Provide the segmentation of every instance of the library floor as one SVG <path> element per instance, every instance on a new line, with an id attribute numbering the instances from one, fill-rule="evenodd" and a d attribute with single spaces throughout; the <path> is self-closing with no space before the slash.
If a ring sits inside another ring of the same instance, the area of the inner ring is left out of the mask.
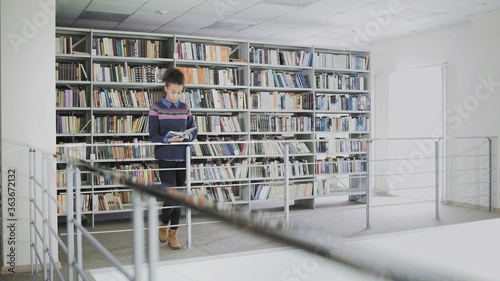
<path id="1" fill-rule="evenodd" d="M 366 210 L 365 205 L 347 201 L 345 197 L 331 197 L 318 200 L 315 209 L 307 209 L 294 206 L 290 206 L 290 223 L 302 227 L 315 229 L 337 239 L 346 239 L 383 234 L 484 220 L 500 218 L 500 212 L 490 213 L 485 210 L 458 206 L 440 205 L 441 221 L 435 220 L 434 202 L 420 202 L 410 199 L 395 197 L 374 196 L 372 202 L 371 217 L 370 215 L 371 228 L 366 229 Z M 238 229 L 219 222 L 210 222 L 210 219 L 198 214 L 193 214 L 192 249 L 170 250 L 166 244 L 160 244 L 160 261 L 165 261 L 204 257 L 241 252 L 276 248 L 286 246 L 265 237 L 260 237 L 246 230 Z M 87 228 L 92 232 L 102 232 L 94 235 L 124 266 L 132 263 L 132 235 L 130 231 L 116 233 L 107 231 L 119 229 L 131 229 L 131 223 L 129 219 L 119 219 L 121 220 L 97 222 L 94 228 Z M 109 262 L 84 240 L 83 253 L 85 270 L 112 267 Z M 11 275 L 0 275 L 0 280 L 4 281 L 43 280 L 42 273 L 32 277 L 29 273 L 19 273 Z M 282 207 L 262 203 L 262 210 L 268 214 L 283 214 Z M 64 255 L 60 253 L 63 273 L 66 273 L 67 265 Z M 185 238 L 185 228 L 179 228 L 179 236 L 182 242 Z M 64 224 L 60 224 L 60 232 L 65 233 Z M 54 280 L 59 280 L 56 276 Z"/>

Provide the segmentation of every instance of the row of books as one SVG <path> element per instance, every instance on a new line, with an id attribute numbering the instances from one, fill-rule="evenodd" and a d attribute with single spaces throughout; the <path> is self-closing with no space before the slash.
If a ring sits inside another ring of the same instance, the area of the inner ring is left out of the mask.
<path id="1" fill-rule="evenodd" d="M 56 115 L 56 133 L 59 134 L 76 134 L 81 133 L 82 129 L 82 124 L 85 124 L 85 117 L 73 116 Z"/>
<path id="2" fill-rule="evenodd" d="M 227 180 L 242 179 L 247 179 L 249 174 L 249 170 L 254 169 L 262 169 L 248 164 L 248 160 L 242 160 L 241 162 L 231 163 L 233 164 L 225 163 L 203 163 L 193 164 L 193 168 L 191 170 L 191 179 L 196 181 L 213 182 L 218 182 Z"/>
<path id="3" fill-rule="evenodd" d="M 313 93 L 307 93 L 281 92 L 276 91 L 272 92 L 257 92 L 251 93 L 250 98 L 251 109 L 274 110 L 312 110 L 313 108 L 314 97 Z"/>
<path id="4" fill-rule="evenodd" d="M 87 97 L 85 89 L 79 88 L 74 88 L 72 89 L 56 89 L 56 107 L 87 107 Z"/>
<path id="5" fill-rule="evenodd" d="M 263 177 L 268 178 L 283 178 L 285 175 L 285 171 L 284 163 L 280 161 L 276 160 L 271 160 L 273 161 L 266 160 L 261 163 L 260 166 L 262 170 L 262 173 Z"/>
<path id="6" fill-rule="evenodd" d="M 269 160 L 250 163 L 246 160 L 242 160 L 242 162 L 233 164 L 225 163 L 203 163 L 193 164 L 191 172 L 191 178 L 195 181 L 207 181 L 211 182 L 230 181 L 236 179 L 247 179 L 247 175 L 251 178 L 283 178 L 285 175 L 285 165 L 283 162 L 276 160 L 269 161 Z M 301 160 L 293 159 L 289 168 L 289 175 L 294 176 L 302 176 L 309 175 L 309 169 L 307 160 Z"/>
<path id="7" fill-rule="evenodd" d="M 369 111 L 371 107 L 371 101 L 369 97 L 360 95 L 355 95 L 343 94 L 339 95 L 335 94 L 319 94 L 315 96 L 316 110 L 345 111 Z"/>
<path id="8" fill-rule="evenodd" d="M 67 177 L 68 170 L 64 169 L 57 169 L 56 172 L 55 181 L 56 179 L 56 187 L 67 187 L 68 184 Z M 74 180 L 70 183 L 74 186 L 77 184 L 77 180 L 81 185 L 82 182 L 86 182 L 86 174 L 81 172 L 81 170 L 77 167 L 79 166 L 75 166 L 74 169 L 75 174 L 72 180 Z M 75 175 L 80 172 L 80 178 L 79 178 Z M 86 159 L 84 158 L 79 158 L 82 159 Z"/>
<path id="9" fill-rule="evenodd" d="M 128 115 L 124 115 L 116 116 L 118 115 L 108 116 L 98 116 L 92 115 L 93 132 L 96 133 L 121 134 L 126 133 L 148 133 L 148 125 L 149 121 L 148 116 L 144 115 L 140 116 Z"/>
<path id="10" fill-rule="evenodd" d="M 285 189 L 286 187 L 282 184 L 259 184 L 255 185 L 252 185 L 252 190 L 251 199 L 254 200 L 284 199 L 285 197 Z M 288 193 L 289 197 L 294 198 L 308 197 L 313 195 L 313 183 L 299 183 L 297 184 L 292 184 L 288 186 Z"/>
<path id="11" fill-rule="evenodd" d="M 193 155 L 198 156 L 207 156 L 258 155 L 284 155 L 285 142 L 266 142 L 250 143 L 247 150 L 246 142 L 240 144 L 228 141 L 223 143 L 194 143 Z M 99 141 L 95 142 L 96 148 L 97 159 L 125 159 L 150 158 L 154 156 L 154 145 L 141 145 L 142 143 L 149 144 L 149 142 L 136 139 L 129 141 L 107 139 L 103 141 Z M 366 152 L 367 146 L 366 140 L 362 139 L 326 139 L 321 136 L 316 149 L 318 153 L 351 153 Z M 60 144 L 57 151 L 58 153 L 74 157 L 79 157 L 86 160 L 86 144 L 82 142 L 82 145 L 67 146 Z M 309 154 L 311 149 L 303 142 L 286 142 L 290 154 Z"/>
<path id="12" fill-rule="evenodd" d="M 98 141 L 94 142 L 96 159 L 120 159 L 118 160 L 127 159 L 150 158 L 154 157 L 154 145 L 139 145 L 142 143 L 149 143 L 148 141 L 144 141 L 134 138 L 132 141 L 116 140 L 107 139 L 103 141 Z"/>
<path id="13" fill-rule="evenodd" d="M 142 39 L 137 39 L 129 38 L 125 39 L 115 38 L 101 37 L 103 38 L 93 38 L 92 43 L 92 54 L 99 56 L 108 56 L 131 57 L 156 58 L 160 58 L 162 53 L 162 42 L 158 40 Z"/>
<path id="14" fill-rule="evenodd" d="M 103 108 L 149 108 L 151 104 L 161 99 L 164 95 L 162 89 L 145 91 L 129 89 L 130 90 L 110 89 L 93 89 L 93 106 Z"/>
<path id="15" fill-rule="evenodd" d="M 192 89 L 185 93 L 184 100 L 190 108 L 202 108 L 225 109 L 247 109 L 246 93 L 239 91 L 218 90 L 214 89 L 203 90 L 201 89 Z"/>
<path id="16" fill-rule="evenodd" d="M 230 55 L 232 50 L 231 46 L 219 45 L 215 45 L 192 42 L 183 42 L 179 40 L 175 42 L 175 54 L 177 59 L 196 60 L 203 61 L 230 62 Z"/>
<path id="17" fill-rule="evenodd" d="M 370 131 L 370 118 L 366 116 L 359 116 L 355 117 L 347 116 L 337 117 L 323 116 L 319 117 L 315 117 L 315 130 L 319 132 L 345 132 L 366 131 Z"/>
<path id="18" fill-rule="evenodd" d="M 308 132 L 312 132 L 312 116 L 281 115 L 261 114 L 250 114 L 250 132 L 270 132 L 279 133 Z"/>
<path id="19" fill-rule="evenodd" d="M 161 99 L 165 93 L 160 89 L 156 90 L 154 89 L 147 91 L 111 89 L 93 89 L 93 106 L 105 108 L 149 108 L 151 104 Z M 238 109 L 247 109 L 246 93 L 239 91 L 192 89 L 185 93 L 184 100 L 191 108 Z M 313 93 L 304 93 L 282 92 L 275 91 L 273 92 L 255 92 L 250 95 L 251 109 L 273 110 L 313 110 Z M 341 95 L 333 94 L 317 94 L 315 98 L 316 110 L 370 110 L 370 98 L 366 96 L 361 96 L 345 94 Z M 65 89 L 63 90 L 56 90 L 56 107 L 87 107 L 87 95 L 85 89 Z"/>
<path id="20" fill-rule="evenodd" d="M 344 90 L 366 90 L 365 77 L 360 75 L 345 74 L 337 73 L 323 73 L 319 74 L 315 74 L 316 88 L 319 89 Z"/>
<path id="21" fill-rule="evenodd" d="M 245 149 L 246 145 L 243 143 L 236 143 L 228 141 L 223 143 L 199 143 L 195 142 L 193 145 L 193 156 L 220 156 L 222 157 L 227 156 L 231 156 L 246 155 Z"/>
<path id="22" fill-rule="evenodd" d="M 117 173 L 123 174 L 123 176 L 130 177 L 142 184 L 152 184 L 161 182 L 157 163 L 133 163 L 129 164 L 123 164 L 107 168 Z M 110 178 L 112 177 L 107 177 L 102 174 L 94 173 L 93 176 L 93 185 L 115 185 L 120 184 L 118 177 Z M 139 151 L 132 151 L 137 155 L 139 155 Z"/>
<path id="23" fill-rule="evenodd" d="M 322 68 L 343 69 L 368 70 L 369 57 L 365 56 L 352 54 L 346 54 L 326 53 L 318 52 L 314 53 L 302 50 L 285 50 L 254 47 L 250 47 L 249 52 L 249 63 L 263 64 L 297 66 L 304 66 L 309 67 L 313 65 Z M 163 57 L 163 42 L 158 40 L 145 39 L 97 37 L 92 40 L 92 54 L 100 56 L 140 57 L 149 58 L 159 58 Z M 230 46 L 214 45 L 192 42 L 181 42 L 179 39 L 175 44 L 175 53 L 177 59 L 181 59 L 209 61 L 229 62 L 231 53 L 233 48 Z M 55 37 L 56 54 L 64 54 L 87 53 L 85 50 L 85 42 L 86 38 L 82 36 L 65 36 L 61 35 Z"/>
<path id="24" fill-rule="evenodd" d="M 231 133 L 238 132 L 242 132 L 242 130 L 237 116 L 230 116 L 208 115 L 210 116 L 202 115 L 195 115 L 194 118 L 198 129 L 198 133 L 215 132 L 227 132 Z"/>
<path id="25" fill-rule="evenodd" d="M 315 53 L 313 61 L 315 67 L 335 69 L 344 70 L 342 69 L 361 70 L 368 70 L 368 57 L 350 54 L 345 54 L 323 53 Z"/>
<path id="26" fill-rule="evenodd" d="M 56 54 L 81 54 L 83 53 L 88 54 L 88 52 L 86 52 L 86 46 L 85 42 L 86 38 L 83 36 L 74 36 L 60 35 L 55 37 L 55 50 Z"/>
<path id="27" fill-rule="evenodd" d="M 266 161 L 255 163 L 262 167 L 262 176 L 266 178 L 270 177 L 277 178 L 282 178 L 286 175 L 284 173 L 285 169 L 285 165 L 283 162 L 276 160 L 271 161 L 267 160 Z M 293 177 L 301 176 L 305 176 L 309 175 L 309 165 L 307 160 L 305 159 L 300 160 L 296 159 L 291 159 L 289 167 L 289 176 L 295 176 Z"/>
<path id="28" fill-rule="evenodd" d="M 215 202 L 236 202 L 236 198 L 233 191 L 232 187 L 222 187 L 219 186 L 215 187 L 207 187 L 193 188 L 192 191 L 193 195 L 197 197 L 203 198 L 207 198 Z"/>
<path id="29" fill-rule="evenodd" d="M 283 72 L 272 70 L 263 70 L 259 71 L 252 71 L 250 75 L 250 85 L 260 87 L 270 87 L 293 88 L 309 88 L 309 84 L 307 81 L 307 76 L 301 73 Z"/>
<path id="30" fill-rule="evenodd" d="M 320 141 L 318 141 L 317 152 L 320 153 L 343 153 L 362 152 L 366 152 L 367 146 L 367 141 L 364 139 L 325 139 L 324 137 L 320 137 Z"/>
<path id="31" fill-rule="evenodd" d="M 193 164 L 191 172 L 191 178 L 195 181 L 205 181 L 216 182 L 220 181 L 236 179 L 233 169 L 228 162 L 226 163 L 218 165 L 214 163 L 201 163 L 197 164 Z"/>
<path id="32" fill-rule="evenodd" d="M 184 74 L 185 78 L 185 83 L 188 84 L 214 85 L 233 86 L 239 85 L 239 70 L 234 68 L 207 68 L 199 67 L 195 68 L 189 67 L 178 67 L 179 70 Z"/>
<path id="33" fill-rule="evenodd" d="M 124 204 L 128 204 L 132 202 L 131 191 L 112 191 L 114 192 L 99 193 L 95 194 L 87 193 L 82 194 L 80 204 L 82 212 L 124 210 Z M 191 189 L 193 195 L 202 198 L 207 198 L 215 202 L 236 202 L 237 200 L 232 187 L 212 186 L 214 187 L 200 187 Z M 264 200 L 281 199 L 285 198 L 286 187 L 282 184 L 257 184 L 251 186 L 251 200 Z M 299 198 L 313 196 L 314 183 L 300 183 L 298 184 L 292 184 L 288 186 L 288 194 L 290 198 Z M 316 195 L 327 195 L 343 189 L 341 186 L 330 180 L 321 180 L 316 183 L 315 188 Z M 61 193 L 57 195 L 57 199 L 66 210 L 68 202 L 67 193 Z M 62 213 L 62 209 L 58 207 L 57 212 L 58 214 Z M 73 207 L 76 205 L 73 199 Z"/>
<path id="34" fill-rule="evenodd" d="M 58 155 L 58 159 L 65 157 L 72 159 L 72 158 L 81 159 L 87 159 L 87 147 L 90 145 L 84 142 L 64 143 L 60 142 L 56 147 L 56 154 Z"/>
<path id="35" fill-rule="evenodd" d="M 345 157 L 339 156 L 334 158 L 327 158 L 324 160 L 318 160 L 316 163 L 316 174 L 333 174 L 358 173 L 366 171 L 366 159 L 361 158 L 349 157 Z"/>
<path id="36" fill-rule="evenodd" d="M 124 64 L 94 63 L 93 66 L 93 81 L 102 82 L 112 82 L 135 83 L 161 83 L 161 77 L 167 68 L 154 65 L 145 65 L 129 66 L 127 62 L 122 63 Z"/>
<path id="37" fill-rule="evenodd" d="M 333 111 L 352 110 L 370 110 L 370 98 L 366 96 L 343 94 L 320 94 L 306 93 L 283 92 L 275 91 L 273 92 L 255 92 L 250 94 L 250 103 L 252 109 L 270 110 L 312 110 L 315 102 L 316 110 L 329 110 Z M 162 89 L 152 89 L 147 91 L 114 89 L 93 89 L 93 106 L 104 108 L 149 108 L 151 104 L 161 99 L 164 94 Z M 247 104 L 246 93 L 239 91 L 234 91 L 210 89 L 206 90 L 200 89 L 191 89 L 183 96 L 183 101 L 187 103 L 190 108 L 237 109 L 247 109 Z M 63 89 L 56 90 L 56 107 L 87 107 L 87 94 L 85 89 L 76 89 Z"/>
<path id="38" fill-rule="evenodd" d="M 55 62 L 55 76 L 57 80 L 76 81 L 89 81 L 85 67 L 82 63 L 68 62 Z"/>
<path id="39" fill-rule="evenodd" d="M 245 179 L 248 177 L 249 173 L 249 161 L 245 159 L 244 159 L 240 162 L 233 163 L 234 173 L 236 179 Z M 246 150 L 242 149 L 240 150 L 244 151 Z"/>
<path id="40" fill-rule="evenodd" d="M 285 142 L 280 142 L 268 141 L 270 142 L 263 141 L 265 142 L 254 143 L 250 143 L 249 148 L 249 155 L 285 155 Z M 288 148 L 290 154 L 309 154 L 310 150 L 304 142 L 287 142 Z"/>
<path id="41" fill-rule="evenodd" d="M 123 206 L 122 197 L 114 192 L 107 192 L 109 193 L 87 194 L 82 194 L 80 203 L 82 212 L 99 211 L 103 211 L 122 210 Z M 57 199 L 60 203 L 64 209 L 67 209 L 68 202 L 67 193 L 61 193 L 57 195 Z M 58 206 L 57 211 L 59 214 L 64 211 Z M 75 201 L 73 198 L 73 206 L 75 210 Z"/>
<path id="42" fill-rule="evenodd" d="M 342 184 L 340 180 L 338 180 L 335 178 L 328 178 L 330 179 L 326 179 L 320 180 L 315 182 L 315 185 L 316 195 L 327 195 L 332 194 L 339 191 L 345 190 L 349 185 L 348 183 L 346 184 Z"/>
<path id="43" fill-rule="evenodd" d="M 302 160 L 296 159 L 291 159 L 291 166 L 290 175 L 293 176 L 305 176 L 310 174 L 309 171 L 309 164 L 307 160 L 305 159 L 300 159 Z"/>
<path id="44" fill-rule="evenodd" d="M 262 64 L 281 65 L 292 66 L 296 66 L 311 67 L 313 58 L 312 52 L 309 52 L 301 50 L 296 51 L 275 49 L 263 48 L 250 47 L 249 52 L 249 63 Z"/>

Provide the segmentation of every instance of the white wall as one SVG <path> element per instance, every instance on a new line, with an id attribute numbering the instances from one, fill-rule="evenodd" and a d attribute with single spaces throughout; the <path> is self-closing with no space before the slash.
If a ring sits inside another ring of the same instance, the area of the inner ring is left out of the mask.
<path id="1" fill-rule="evenodd" d="M 0 78 L 1 102 L 1 128 L 2 208 L 2 272 L 17 272 L 29 270 L 29 236 L 28 187 L 29 183 L 28 146 L 36 147 L 40 151 L 55 152 L 55 63 L 54 57 L 55 51 L 55 0 L 10 0 L 1 2 L 1 74 Z M 8 169 L 16 169 L 16 179 L 15 196 L 8 196 Z M 16 220 L 11 220 L 7 207 L 14 207 Z M 8 206 L 8 202 L 15 202 L 14 206 Z"/>
<path id="2" fill-rule="evenodd" d="M 453 138 L 458 137 L 498 136 L 500 131 L 499 121 L 500 67 L 500 57 L 499 53 L 500 39 L 500 17 L 489 17 L 489 23 L 484 25 L 490 28 L 487 33 L 480 27 L 469 22 L 442 29 L 417 34 L 405 37 L 372 44 L 367 48 L 371 51 L 372 61 L 372 72 L 375 76 L 376 86 L 374 90 L 375 116 L 375 138 L 381 138 L 386 137 L 386 131 L 384 127 L 391 109 L 386 106 L 388 102 L 385 98 L 388 88 L 388 74 L 390 70 L 430 65 L 439 65 L 448 62 L 448 83 L 446 121 L 446 135 Z M 463 192 L 463 187 L 452 186 L 452 184 L 485 179 L 485 172 L 480 172 L 463 177 L 463 173 L 457 173 L 447 179 L 447 198 L 455 202 L 472 203 L 467 199 L 457 199 L 458 196 L 473 195 L 485 187 L 469 186 L 467 192 Z M 459 142 L 448 143 L 447 155 L 455 155 L 465 150 L 465 146 L 474 147 L 469 153 L 486 153 L 485 142 L 480 146 L 477 141 L 473 143 L 463 141 Z M 459 168 L 472 163 L 461 163 L 466 161 L 449 161 L 446 168 Z M 384 147 L 375 152 L 376 156 L 384 156 Z M 474 163 L 475 167 L 482 167 L 485 163 Z M 491 26 L 496 26 L 492 33 Z M 422 116 L 426 108 L 422 108 Z"/>

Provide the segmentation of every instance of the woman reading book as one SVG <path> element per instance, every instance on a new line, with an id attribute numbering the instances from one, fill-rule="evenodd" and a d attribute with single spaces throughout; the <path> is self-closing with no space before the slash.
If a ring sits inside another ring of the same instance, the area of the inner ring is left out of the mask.
<path id="1" fill-rule="evenodd" d="M 155 143 L 162 143 L 162 145 L 155 146 L 155 158 L 158 159 L 161 183 L 161 188 L 165 190 L 172 188 L 185 186 L 186 178 L 186 145 L 172 145 L 172 143 L 192 141 L 197 138 L 197 132 L 193 116 L 187 104 L 180 101 L 181 96 L 183 95 L 184 79 L 183 73 L 178 68 L 171 68 L 164 73 L 162 80 L 164 83 L 165 96 L 159 101 L 151 105 L 149 113 L 149 132 L 150 140 Z M 177 237 L 177 231 L 181 213 L 181 208 L 172 206 L 173 204 L 165 200 L 163 206 L 161 217 L 161 225 L 159 231 L 159 240 L 163 243 L 167 242 L 172 249 L 180 249 L 181 246 Z M 170 222 L 170 229 L 167 227 Z"/>

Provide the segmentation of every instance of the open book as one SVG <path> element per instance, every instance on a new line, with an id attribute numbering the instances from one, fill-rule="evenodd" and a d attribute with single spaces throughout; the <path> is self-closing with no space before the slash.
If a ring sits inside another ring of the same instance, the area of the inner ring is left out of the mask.
<path id="1" fill-rule="evenodd" d="M 186 134 L 188 134 L 197 129 L 197 127 L 193 127 L 188 129 L 187 129 L 183 131 L 169 131 L 167 134 L 167 136 L 172 137 L 177 137 L 175 136 L 181 137 L 185 135 Z"/>

